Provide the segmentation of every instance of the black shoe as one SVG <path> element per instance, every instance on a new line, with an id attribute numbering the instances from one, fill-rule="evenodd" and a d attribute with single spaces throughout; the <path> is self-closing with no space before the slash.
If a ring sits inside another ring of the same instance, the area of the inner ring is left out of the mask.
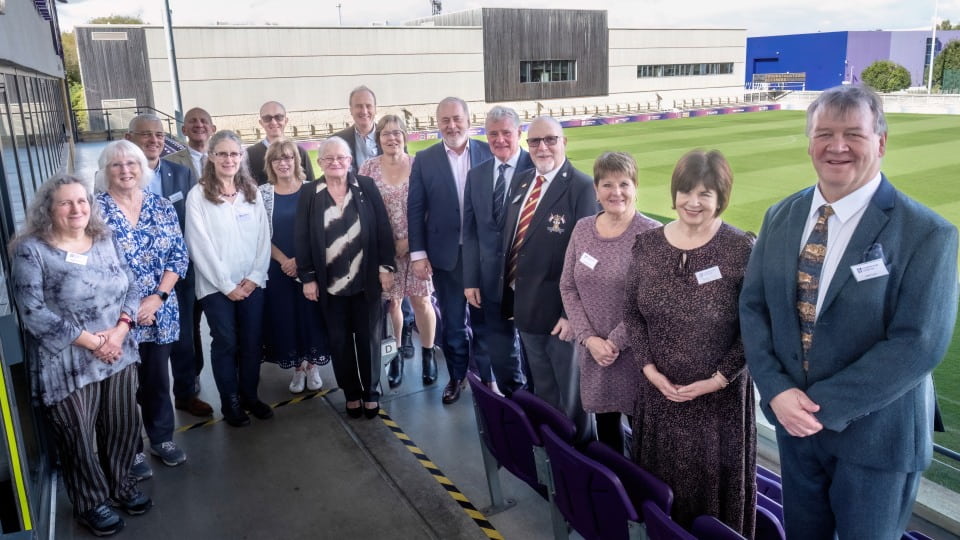
<path id="1" fill-rule="evenodd" d="M 404 364 L 404 358 L 402 354 L 399 354 L 390 361 L 387 372 L 388 383 L 390 388 L 394 388 L 402 384 Z"/>
<path id="2" fill-rule="evenodd" d="M 377 417 L 379 413 L 380 408 L 378 403 L 377 406 L 373 408 L 367 408 L 365 405 L 363 408 L 363 415 L 368 419 L 372 419 Z"/>
<path id="3" fill-rule="evenodd" d="M 351 418 L 357 419 L 363 416 L 364 414 L 362 405 L 354 408 L 349 407 L 345 407 L 346 414 Z"/>
<path id="4" fill-rule="evenodd" d="M 131 516 L 141 515 L 147 512 L 152 506 L 152 500 L 145 494 L 141 491 L 138 490 L 127 499 L 120 499 L 115 502 L 114 506 L 118 507 Z"/>
<path id="5" fill-rule="evenodd" d="M 412 329 L 412 325 L 406 324 L 402 326 L 401 338 L 400 353 L 403 358 L 412 358 L 415 352 L 412 337 L 413 330 Z"/>
<path id="6" fill-rule="evenodd" d="M 274 411 L 269 405 L 259 400 L 257 400 L 250 402 L 245 402 L 242 408 L 248 411 L 257 418 L 263 420 L 271 418 L 274 416 Z"/>
<path id="7" fill-rule="evenodd" d="M 77 519 L 80 524 L 86 527 L 96 536 L 100 537 L 113 535 L 122 530 L 125 524 L 123 520 L 110 508 L 106 505 L 102 504 L 96 507 L 86 511 L 77 515 Z"/>
<path id="8" fill-rule="evenodd" d="M 240 404 L 238 396 L 234 395 L 229 397 L 222 406 L 222 411 L 225 422 L 229 425 L 235 427 L 240 427 L 250 425 L 250 418 L 244 411 Z"/>
<path id="9" fill-rule="evenodd" d="M 434 356 L 435 348 L 422 348 L 422 380 L 425 385 L 433 384 L 437 379 L 437 364 Z"/>
<path id="10" fill-rule="evenodd" d="M 461 392 L 464 386 L 464 379 L 451 379 L 444 389 L 442 397 L 442 402 L 445 404 L 451 404 L 455 402 L 460 398 Z"/>

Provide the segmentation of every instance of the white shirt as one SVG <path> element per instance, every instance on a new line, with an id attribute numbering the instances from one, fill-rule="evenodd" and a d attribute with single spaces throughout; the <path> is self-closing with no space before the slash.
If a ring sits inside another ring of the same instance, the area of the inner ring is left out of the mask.
<path id="1" fill-rule="evenodd" d="M 535 185 L 537 176 L 543 176 L 545 179 L 541 187 L 540 195 L 534 208 L 534 212 L 538 208 L 550 184 L 555 177 L 559 170 L 563 166 L 566 161 L 566 157 L 554 170 L 553 170 L 541 175 L 540 173 L 535 170 L 535 174 L 527 187 L 521 208 L 520 212 L 522 213 L 523 208 Z M 515 224 L 514 233 L 514 238 L 520 221 L 520 216 L 518 215 L 517 223 Z"/>
<path id="2" fill-rule="evenodd" d="M 520 149 L 518 148 L 517 152 L 505 162 L 501 161 L 495 157 L 494 159 L 492 191 L 495 191 L 497 178 L 499 177 L 499 167 L 503 164 L 507 164 L 508 166 L 504 171 L 505 183 L 504 198 L 508 197 L 510 185 L 518 164 L 520 153 Z"/>
<path id="3" fill-rule="evenodd" d="M 198 184 L 191 189 L 186 198 L 186 215 L 185 236 L 190 257 L 196 267 L 196 290 L 198 299 L 217 292 L 227 294 L 234 290 L 245 277 L 261 287 L 265 287 L 270 259 L 270 227 L 260 192 L 257 189 L 255 204 L 249 204 L 240 192 L 232 203 L 227 200 L 220 204 L 211 203 L 203 195 L 202 186 Z"/>
<path id="4" fill-rule="evenodd" d="M 838 268 L 841 259 L 869 203 L 881 183 L 881 175 L 879 171 L 873 179 L 853 192 L 833 203 L 828 203 L 823 197 L 818 187 L 814 190 L 813 199 L 798 251 L 798 257 L 808 239 L 819 216 L 819 207 L 825 204 L 830 204 L 835 213 L 827 220 L 828 234 L 825 258 L 821 270 L 816 308 L 816 315 L 818 316 L 829 286 L 836 272 L 847 270 Z"/>
<path id="5" fill-rule="evenodd" d="M 463 215 L 463 205 L 465 186 L 467 174 L 470 168 L 470 139 L 468 138 L 467 143 L 462 153 L 458 155 L 455 151 L 451 149 L 442 141 L 456 184 L 458 198 L 460 223 L 459 224 L 459 242 L 462 247 Z M 411 261 L 416 261 L 428 258 L 425 250 L 423 251 L 414 251 L 410 253 Z"/>

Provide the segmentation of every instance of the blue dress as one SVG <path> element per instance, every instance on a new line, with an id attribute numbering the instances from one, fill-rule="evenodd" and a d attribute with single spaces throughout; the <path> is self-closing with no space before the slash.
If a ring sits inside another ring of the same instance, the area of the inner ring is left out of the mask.
<path id="1" fill-rule="evenodd" d="M 318 303 L 307 300 L 303 295 L 301 282 L 285 274 L 278 263 L 271 258 L 268 274 L 268 284 L 265 291 L 264 344 L 264 360 L 276 364 L 285 369 L 297 367 L 304 361 L 316 365 L 326 365 L 330 360 L 325 324 Z M 275 194 L 270 183 L 260 187 L 272 226 L 272 244 L 289 257 L 295 256 L 294 228 L 299 191 L 286 195 Z"/>

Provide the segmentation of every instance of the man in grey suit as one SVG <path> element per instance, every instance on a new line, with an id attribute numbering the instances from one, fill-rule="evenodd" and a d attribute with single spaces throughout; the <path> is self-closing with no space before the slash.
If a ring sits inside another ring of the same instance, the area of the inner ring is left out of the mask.
<path id="1" fill-rule="evenodd" d="M 469 304 L 477 309 L 478 316 L 471 320 L 477 347 L 485 352 L 476 358 L 489 358 L 490 366 L 478 366 L 482 380 L 492 388 L 497 388 L 507 395 L 524 386 L 525 382 L 520 362 L 518 337 L 513 321 L 502 318 L 501 304 L 504 274 L 504 226 L 507 203 L 507 189 L 516 173 L 533 168 L 529 153 L 519 147 L 521 131 L 520 120 L 514 109 L 496 105 L 486 115 L 485 126 L 486 136 L 494 158 L 474 167 L 468 172 L 464 196 L 463 259 L 464 293 Z M 495 381 L 490 378 L 491 368 Z"/>
<path id="2" fill-rule="evenodd" d="M 182 150 L 163 156 L 163 159 L 191 169 L 194 173 L 195 180 L 200 178 L 204 166 L 206 162 L 206 144 L 210 137 L 216 132 L 216 128 L 209 113 L 201 108 L 192 108 L 186 112 L 181 131 L 188 141 L 187 147 Z"/>
<path id="3" fill-rule="evenodd" d="M 579 219 L 596 214 L 598 206 L 592 179 L 572 166 L 565 153 L 566 143 L 561 124 L 552 117 L 540 116 L 529 125 L 527 139 L 534 168 L 516 175 L 513 179 L 508 198 L 503 249 L 505 254 L 502 307 L 505 316 L 514 318 L 531 376 L 535 393 L 576 422 L 579 440 L 586 440 L 593 436 L 592 423 L 580 404 L 579 371 L 572 342 L 573 331 L 564 313 L 559 285 L 566 249 L 574 226 Z"/>
<path id="4" fill-rule="evenodd" d="M 862 86 L 842 86 L 824 91 L 807 109 L 808 152 L 818 176 L 817 185 L 790 196 L 768 210 L 746 274 L 740 302 L 742 334 L 749 368 L 759 389 L 763 412 L 776 428 L 783 478 L 786 537 L 807 539 L 838 538 L 898 539 L 908 522 L 922 471 L 931 463 L 934 398 L 931 373 L 943 357 L 951 337 L 957 309 L 957 230 L 952 224 L 895 189 L 879 169 L 886 150 L 887 128 L 879 96 Z"/>

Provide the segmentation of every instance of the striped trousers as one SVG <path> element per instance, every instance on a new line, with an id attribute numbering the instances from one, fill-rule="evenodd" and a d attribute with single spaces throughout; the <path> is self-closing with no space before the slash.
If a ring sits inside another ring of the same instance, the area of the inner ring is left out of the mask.
<path id="1" fill-rule="evenodd" d="M 60 402 L 46 409 L 46 415 L 54 434 L 66 490 L 76 513 L 84 512 L 106 502 L 108 498 L 129 499 L 137 492 L 136 480 L 129 474 L 141 435 L 141 421 L 136 402 L 136 393 L 138 381 L 136 364 L 131 364 L 108 379 L 88 385 L 73 392 Z"/>

